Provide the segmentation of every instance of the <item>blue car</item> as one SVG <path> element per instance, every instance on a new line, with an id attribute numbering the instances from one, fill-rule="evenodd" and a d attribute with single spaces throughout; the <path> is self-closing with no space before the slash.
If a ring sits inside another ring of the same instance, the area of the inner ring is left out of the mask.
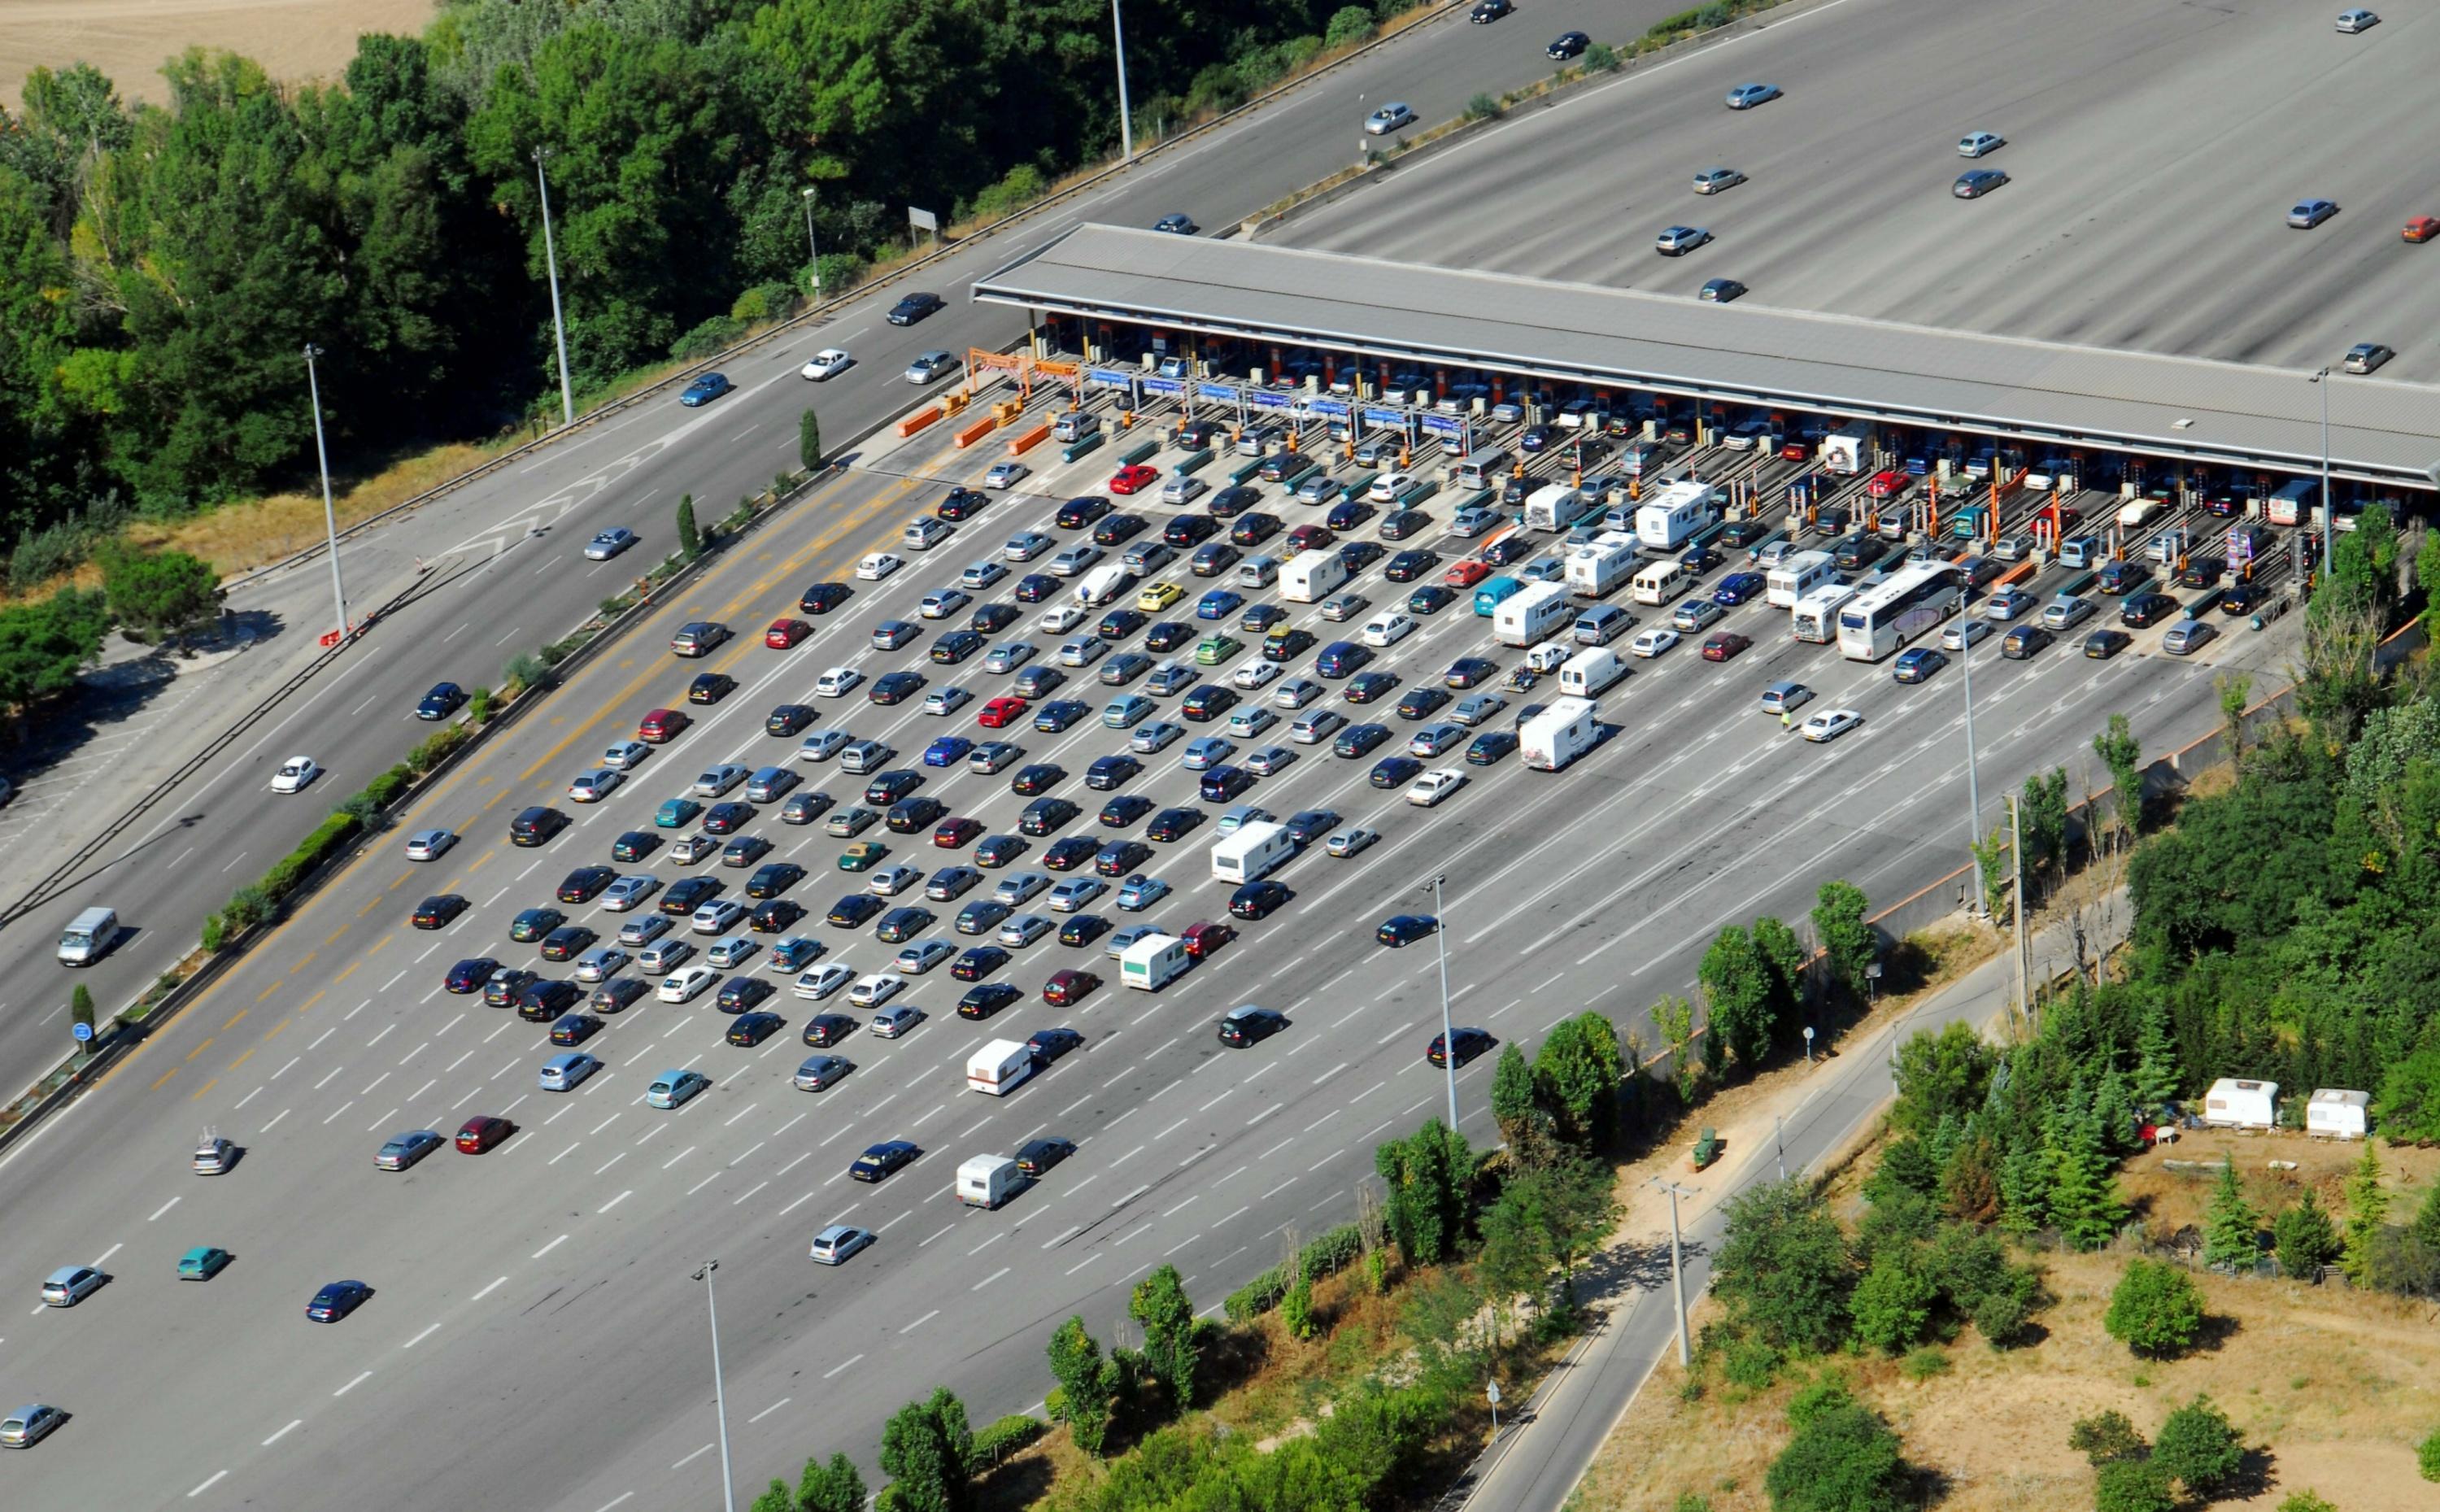
<path id="1" fill-rule="evenodd" d="M 1198 602 L 1195 613 L 1197 619 L 1207 621 L 1222 621 L 1237 611 L 1246 602 L 1243 596 L 1229 589 L 1216 588 L 1207 592 Z"/>
<path id="2" fill-rule="evenodd" d="M 1747 571 L 1734 573 L 1724 578 L 1713 595 L 1713 602 L 1724 606 L 1737 606 L 1764 591 L 1767 580 L 1763 573 Z"/>
<path id="3" fill-rule="evenodd" d="M 923 765 L 931 767 L 949 767 L 964 759 L 974 748 L 974 742 L 960 736 L 942 736 L 930 743 L 923 755 Z"/>
<path id="4" fill-rule="evenodd" d="M 448 718 L 467 698 L 461 688 L 453 682 L 441 682 L 433 687 L 417 706 L 416 716 L 421 720 L 435 721 Z"/>
<path id="5" fill-rule="evenodd" d="M 735 387 L 724 374 L 714 372 L 701 375 L 681 394 L 680 405 L 690 407 L 699 406 L 724 395 Z"/>
<path id="6" fill-rule="evenodd" d="M 307 1310 L 308 1320 L 324 1323 L 336 1322 L 348 1316 L 371 1296 L 371 1288 L 360 1281 L 347 1280 L 326 1285 L 315 1294 Z"/>
<path id="7" fill-rule="evenodd" d="M 1046 705 L 1034 714 L 1033 725 L 1037 730 L 1053 733 L 1063 731 L 1078 721 L 1092 714 L 1093 711 L 1089 705 L 1077 700 L 1056 700 Z"/>

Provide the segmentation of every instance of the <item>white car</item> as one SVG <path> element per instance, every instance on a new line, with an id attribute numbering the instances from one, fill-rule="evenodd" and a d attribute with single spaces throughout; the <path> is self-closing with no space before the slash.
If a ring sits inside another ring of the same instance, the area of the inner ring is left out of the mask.
<path id="1" fill-rule="evenodd" d="M 1088 619 L 1088 611 L 1076 603 L 1065 603 L 1042 615 L 1037 626 L 1046 633 L 1056 635 L 1064 634 Z"/>
<path id="2" fill-rule="evenodd" d="M 877 582 L 888 577 L 904 566 L 904 559 L 893 553 L 883 551 L 869 554 L 859 560 L 854 570 L 855 577 L 860 580 Z"/>
<path id="3" fill-rule="evenodd" d="M 922 1021 L 924 1016 L 920 1010 L 908 1005 L 901 1005 L 881 1010 L 874 1016 L 870 1024 L 870 1031 L 881 1037 L 894 1038 L 902 1036 Z"/>
<path id="4" fill-rule="evenodd" d="M 815 683 L 815 693 L 817 697 L 830 698 L 841 697 L 851 693 L 864 681 L 863 674 L 854 668 L 836 667 L 824 672 Z"/>
<path id="5" fill-rule="evenodd" d="M 1263 688 L 1283 675 L 1279 664 L 1267 661 L 1251 661 L 1238 668 L 1231 675 L 1230 680 L 1236 688 L 1251 691 Z"/>
<path id="6" fill-rule="evenodd" d="M 313 759 L 303 756 L 293 756 L 282 763 L 271 781 L 270 787 L 275 793 L 293 794 L 302 790 L 320 775 L 321 769 Z"/>
<path id="7" fill-rule="evenodd" d="M 599 946 L 584 953 L 574 963 L 573 979 L 583 982 L 601 982 L 614 976 L 631 962 L 628 952 L 614 946 Z"/>
<path id="8" fill-rule="evenodd" d="M 1376 831 L 1359 826 L 1335 832 L 1326 838 L 1323 847 L 1329 855 L 1338 858 L 1353 857 L 1380 839 Z"/>
<path id="9" fill-rule="evenodd" d="M 921 976 L 956 955 L 958 948 L 945 941 L 934 939 L 912 942 L 903 946 L 892 959 L 890 969 L 894 973 L 906 976 Z"/>
<path id="10" fill-rule="evenodd" d="M 827 999 L 855 980 L 856 973 L 843 963 L 832 963 L 802 973 L 796 978 L 792 990 L 796 996 L 816 1000 Z"/>
<path id="11" fill-rule="evenodd" d="M 1086 667 L 1107 653 L 1109 646 L 1097 636 L 1089 634 L 1072 639 L 1062 644 L 1056 656 L 1057 662 L 1063 667 L 1075 668 Z"/>
<path id="12" fill-rule="evenodd" d="M 1629 653 L 1637 657 L 1649 658 L 1658 657 L 1680 642 L 1681 638 L 1676 630 L 1663 627 L 1656 627 L 1638 634 L 1630 643 Z"/>
<path id="13" fill-rule="evenodd" d="M 1207 491 L 1209 486 L 1203 479 L 1191 476 L 1172 477 L 1162 487 L 1159 494 L 1160 502 L 1171 505 L 1182 505 L 1190 503 Z"/>
<path id="14" fill-rule="evenodd" d="M 1366 624 L 1360 635 L 1364 644 L 1377 648 L 1389 647 L 1414 630 L 1415 621 L 1405 613 L 1394 611 L 1375 618 Z"/>
<path id="15" fill-rule="evenodd" d="M 960 588 L 942 588 L 926 595 L 919 604 L 919 617 L 927 620 L 942 620 L 956 614 L 973 602 L 971 595 Z"/>
<path id="16" fill-rule="evenodd" d="M 1465 773 L 1452 769 L 1427 772 L 1414 781 L 1406 793 L 1406 801 L 1414 806 L 1434 806 L 1467 783 Z"/>
<path id="17" fill-rule="evenodd" d="M 621 876 L 601 894 L 602 907 L 609 911 L 630 911 L 637 908 L 660 889 L 659 878 L 648 873 L 636 873 Z"/>
<path id="18" fill-rule="evenodd" d="M 871 1232 L 845 1225 L 834 1225 L 818 1233 L 812 1241 L 809 1257 L 816 1263 L 835 1266 L 842 1264 L 865 1248 L 875 1242 L 875 1236 Z"/>
<path id="19" fill-rule="evenodd" d="M 406 843 L 406 856 L 410 861 L 424 862 L 437 859 L 456 843 L 457 837 L 448 830 L 436 828 L 418 831 L 410 835 Z"/>
<path id="20" fill-rule="evenodd" d="M 800 370 L 801 377 L 809 381 L 825 381 L 844 371 L 854 363 L 854 358 L 847 351 L 840 349 L 822 349 L 807 361 Z"/>
<path id="21" fill-rule="evenodd" d="M 1835 709 L 1819 711 L 1806 717 L 1800 728 L 1804 739 L 1809 742 L 1820 743 L 1831 741 L 1861 724 L 1864 717 L 1860 712 L 1850 709 Z"/>
<path id="22" fill-rule="evenodd" d="M 1969 158 L 1978 158 L 2005 145 L 2005 138 L 1997 134 L 1985 131 L 1977 131 L 1969 134 L 1961 139 L 1958 145 L 1959 155 Z"/>
<path id="23" fill-rule="evenodd" d="M 661 1002 L 679 1004 L 687 1002 L 720 981 L 720 974 L 706 964 L 699 963 L 681 966 L 664 978 L 656 988 L 655 996 Z"/>
<path id="24" fill-rule="evenodd" d="M 739 925 L 747 917 L 749 910 L 744 903 L 728 899 L 715 899 L 697 908 L 690 917 L 690 928 L 696 934 L 722 935 Z"/>
<path id="25" fill-rule="evenodd" d="M 1364 131 L 1366 135 L 1380 135 L 1412 125 L 1418 119 L 1411 107 L 1406 103 L 1393 101 L 1377 109 L 1365 118 Z"/>
<path id="26" fill-rule="evenodd" d="M 1054 911 L 1074 911 L 1084 908 L 1107 891 L 1107 885 L 1097 876 L 1079 876 L 1066 879 L 1053 888 L 1049 896 L 1049 905 Z"/>
<path id="27" fill-rule="evenodd" d="M 641 742 L 630 740 L 615 743 L 606 748 L 601 758 L 602 765 L 623 773 L 634 770 L 647 760 L 652 753 L 653 747 Z"/>
<path id="28" fill-rule="evenodd" d="M 905 374 L 906 381 L 918 386 L 927 384 L 958 369 L 957 359 L 948 351 L 936 350 L 920 353 L 909 366 Z"/>
<path id="29" fill-rule="evenodd" d="M 1982 619 L 1962 619 L 1952 622 L 1943 633 L 1941 642 L 1943 649 L 1956 651 L 1965 649 L 1968 639 L 1978 643 L 1996 633 L 1989 621 Z"/>
<path id="30" fill-rule="evenodd" d="M 567 795 L 573 802 L 585 803 L 598 801 L 619 786 L 622 780 L 622 774 L 615 768 L 603 767 L 578 775 L 567 787 Z"/>
<path id="31" fill-rule="evenodd" d="M 855 981 L 849 993 L 850 1003 L 862 1008 L 874 1008 L 886 1002 L 905 986 L 905 978 L 892 973 L 884 972 L 866 975 Z"/>
<path id="32" fill-rule="evenodd" d="M 997 462 L 987 474 L 984 480 L 985 487 L 996 490 L 1007 490 L 1030 474 L 1030 468 L 1025 464 L 1014 460 Z"/>
<path id="33" fill-rule="evenodd" d="M 921 707 L 924 713 L 930 715 L 949 715 L 971 700 L 971 693 L 959 686 L 946 686 L 933 691 L 927 694 Z"/>
<path id="34" fill-rule="evenodd" d="M 1412 474 L 1393 470 L 1383 474 L 1374 478 L 1368 491 L 1367 497 L 1373 502 L 1390 502 L 1394 500 L 1400 492 L 1412 486 L 1415 480 Z"/>

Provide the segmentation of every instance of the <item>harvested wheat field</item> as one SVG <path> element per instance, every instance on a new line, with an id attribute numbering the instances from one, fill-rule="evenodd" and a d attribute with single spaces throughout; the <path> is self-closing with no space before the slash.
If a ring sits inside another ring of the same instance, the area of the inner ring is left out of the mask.
<path id="1" fill-rule="evenodd" d="M 296 82 L 337 77 L 354 53 L 357 36 L 367 31 L 418 34 L 439 8 L 436 0 L 0 0 L 0 99 L 13 111 L 19 103 L 24 81 L 32 68 L 90 62 L 111 77 L 128 100 L 162 101 L 167 91 L 158 71 L 163 61 L 192 45 L 234 51 L 254 59 L 276 80 Z"/>

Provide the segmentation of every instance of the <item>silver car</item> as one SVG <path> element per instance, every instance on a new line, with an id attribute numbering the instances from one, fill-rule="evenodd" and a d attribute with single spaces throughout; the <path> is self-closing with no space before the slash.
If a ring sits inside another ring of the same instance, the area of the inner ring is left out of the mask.
<path id="1" fill-rule="evenodd" d="M 1054 930 L 1056 926 L 1050 918 L 1035 914 L 1021 914 L 1008 920 L 1001 925 L 996 936 L 997 944 L 1014 948 L 1026 946 Z"/>
<path id="2" fill-rule="evenodd" d="M 457 837 L 450 831 L 443 829 L 426 829 L 411 833 L 406 844 L 406 855 L 409 860 L 421 862 L 437 859 L 456 843 Z"/>
<path id="3" fill-rule="evenodd" d="M 695 780 L 692 788 L 694 794 L 707 797 L 723 796 L 751 775 L 751 769 L 739 764 L 725 763 L 708 769 Z"/>
<path id="4" fill-rule="evenodd" d="M 598 946 L 580 956 L 574 964 L 573 977 L 580 982 L 598 983 L 608 980 L 630 963 L 631 958 L 625 950 L 613 946 Z"/>
<path id="5" fill-rule="evenodd" d="M 1092 545 L 1078 545 L 1060 553 L 1049 562 L 1049 571 L 1055 576 L 1068 577 L 1083 573 L 1099 562 L 1103 553 L 1100 548 Z"/>
<path id="6" fill-rule="evenodd" d="M 958 365 L 956 358 L 948 351 L 936 350 L 920 353 L 910 364 L 906 372 L 906 380 L 914 386 L 929 384 L 944 374 L 955 370 Z"/>
<path id="7" fill-rule="evenodd" d="M 44 1282 L 41 1288 L 41 1300 L 46 1305 L 56 1307 L 73 1306 L 105 1284 L 108 1277 L 98 1269 L 87 1266 L 71 1266 L 59 1269 Z"/>
<path id="8" fill-rule="evenodd" d="M 618 941 L 623 946 L 637 948 L 648 946 L 673 927 L 672 922 L 668 916 L 655 912 L 640 915 L 622 924 L 618 931 Z"/>

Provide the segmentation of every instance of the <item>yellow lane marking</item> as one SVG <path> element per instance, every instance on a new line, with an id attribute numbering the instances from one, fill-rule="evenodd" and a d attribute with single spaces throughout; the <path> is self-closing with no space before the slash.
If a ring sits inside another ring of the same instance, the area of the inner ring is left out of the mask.
<path id="1" fill-rule="evenodd" d="M 222 1032 L 224 1033 L 247 1017 L 250 1011 L 249 1009 L 242 1008 L 225 1022 Z"/>
<path id="2" fill-rule="evenodd" d="M 198 1088 L 194 1093 L 190 1094 L 190 1100 L 198 1100 L 215 1087 L 219 1078 L 216 1077 Z"/>
<path id="3" fill-rule="evenodd" d="M 257 999 L 258 1003 L 266 1000 L 286 984 L 284 980 L 274 981 L 260 994 Z"/>
<path id="4" fill-rule="evenodd" d="M 287 1028 L 292 1020 L 288 1018 L 283 1018 L 263 1035 L 263 1042 L 267 1043 Z"/>
<path id="5" fill-rule="evenodd" d="M 254 1049 L 250 1048 L 239 1055 L 227 1068 L 227 1071 L 233 1071 L 246 1062 L 255 1053 Z"/>
<path id="6" fill-rule="evenodd" d="M 298 1006 L 296 1013 L 301 1014 L 308 1011 L 322 999 L 325 995 L 325 990 L 317 990 L 314 995 Z"/>
<path id="7" fill-rule="evenodd" d="M 189 1063 L 198 1056 L 214 1042 L 217 1036 L 207 1036 L 193 1048 L 185 1058 Z"/>
<path id="8" fill-rule="evenodd" d="M 153 1082 L 149 1089 L 157 1090 L 177 1073 L 178 1068 L 172 1067 Z"/>
<path id="9" fill-rule="evenodd" d="M 332 985 L 343 982 L 362 965 L 362 958 L 352 962 L 332 980 Z"/>
<path id="10" fill-rule="evenodd" d="M 290 968 L 290 974 L 299 971 L 315 959 L 318 954 L 318 948 L 314 950 L 310 950 Z"/>

